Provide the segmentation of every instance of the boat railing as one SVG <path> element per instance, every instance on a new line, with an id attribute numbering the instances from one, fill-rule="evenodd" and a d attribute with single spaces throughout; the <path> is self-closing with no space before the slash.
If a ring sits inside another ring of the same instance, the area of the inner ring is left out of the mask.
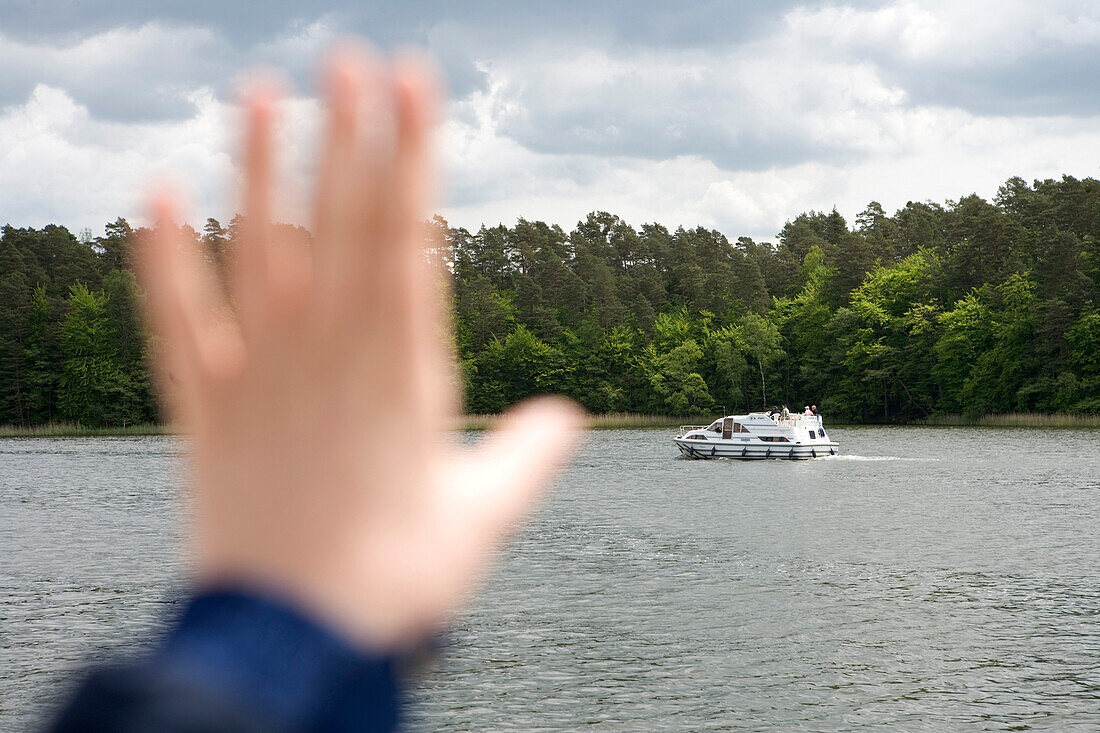
<path id="1" fill-rule="evenodd" d="M 682 425 L 677 429 L 679 430 L 678 435 L 682 436 L 683 435 L 690 431 L 697 430 L 703 430 L 708 426 L 702 425 Z"/>
<path id="2" fill-rule="evenodd" d="M 784 427 L 795 427 L 812 426 L 821 427 L 822 421 L 820 415 L 807 415 L 803 413 L 796 414 L 792 413 L 789 418 L 784 418 L 777 416 L 773 418 L 777 426 Z"/>

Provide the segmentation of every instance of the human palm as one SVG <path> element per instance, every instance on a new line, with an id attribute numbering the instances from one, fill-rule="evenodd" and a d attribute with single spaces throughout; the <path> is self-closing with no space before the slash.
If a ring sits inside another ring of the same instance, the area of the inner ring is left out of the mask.
<path id="1" fill-rule="evenodd" d="M 151 323 L 162 345 L 158 369 L 169 409 L 192 437 L 194 553 L 200 584 L 242 584 L 285 596 L 361 642 L 389 647 L 412 640 L 445 618 L 480 572 L 508 527 L 522 518 L 573 444 L 579 420 L 575 407 L 563 400 L 543 398 L 516 409 L 476 450 L 462 450 L 447 438 L 458 402 L 445 322 L 445 289 L 428 259 L 423 221 L 433 186 L 429 136 L 436 92 L 425 65 L 407 59 L 388 66 L 359 50 L 335 55 L 326 72 L 327 125 L 318 169 L 312 239 L 308 244 L 272 222 L 275 93 L 261 87 L 246 97 L 242 233 L 225 296 L 194 245 L 179 234 L 177 196 L 161 192 L 152 204 L 159 224 L 140 255 Z"/>

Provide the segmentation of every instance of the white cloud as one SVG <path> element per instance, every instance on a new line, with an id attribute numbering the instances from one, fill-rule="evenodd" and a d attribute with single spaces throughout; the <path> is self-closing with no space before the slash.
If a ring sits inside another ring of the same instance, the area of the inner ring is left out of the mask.
<path id="1" fill-rule="evenodd" d="M 720 229 L 731 237 L 744 235 L 771 240 L 786 220 L 808 209 L 829 210 L 835 205 L 851 222 L 870 200 L 879 200 L 890 211 L 911 200 L 948 200 L 973 192 L 991 198 L 1000 184 L 1013 175 L 1042 178 L 1067 174 L 1082 176 L 1096 175 L 1100 151 L 1100 118 L 1036 117 L 1015 118 L 979 116 L 956 109 L 937 107 L 905 108 L 894 104 L 873 119 L 863 120 L 839 103 L 831 113 L 819 115 L 821 130 L 807 129 L 807 135 L 865 135 L 865 155 L 833 161 L 810 161 L 758 170 L 725 169 L 700 156 L 683 156 L 662 160 L 582 154 L 533 153 L 502 132 L 491 111 L 501 105 L 488 98 L 477 99 L 478 112 L 455 116 L 445 127 L 443 144 L 456 189 L 477 192 L 478 196 L 460 195 L 445 212 L 453 224 L 475 228 L 480 223 L 513 222 L 517 217 L 543 218 L 569 227 L 593 209 L 609 209 L 636 225 L 655 220 L 672 227 L 701 225 Z"/>
<path id="2" fill-rule="evenodd" d="M 1100 8 L 1095 2 L 1065 1 L 1057 3 L 1039 3 L 1032 0 L 926 0 L 922 2 L 896 2 L 876 8 L 864 9 L 841 5 L 796 8 L 785 15 L 786 32 L 801 46 L 849 59 L 872 50 L 886 57 L 913 63 L 930 63 L 937 67 L 954 67 L 962 69 L 971 64 L 1004 64 L 1056 44 L 1093 45 L 1100 41 Z"/>
<path id="3" fill-rule="evenodd" d="M 198 226 L 210 215 L 225 222 L 235 213 L 236 182 L 235 155 L 240 141 L 232 134 L 238 114 L 234 106 L 218 100 L 209 89 L 197 89 L 186 96 L 196 112 L 188 118 L 170 121 L 127 123 L 99 120 L 64 91 L 40 83 L 24 103 L 0 109 L 0 194 L 4 203 L 1 221 L 18 226 L 42 226 L 48 223 L 64 224 L 75 232 L 87 226 L 97 232 L 120 215 L 138 224 L 146 222 L 144 195 L 148 186 L 163 181 L 182 187 L 191 203 L 191 224 Z M 313 172 L 310 163 L 317 149 L 318 105 L 312 98 L 290 97 L 282 103 L 278 138 L 282 219 L 308 223 L 308 194 Z"/>
<path id="4" fill-rule="evenodd" d="M 835 6 L 792 11 L 775 34 L 735 48 L 673 49 L 560 47 L 552 58 L 532 50 L 483 63 L 490 90 L 464 100 L 447 136 L 457 188 L 467 191 L 449 211 L 463 225 L 542 216 L 568 226 L 592 209 L 606 208 L 631 220 L 718 227 L 731 236 L 772 237 L 787 219 L 804 210 L 838 207 L 850 220 L 873 198 L 891 210 L 913 200 L 956 198 L 973 191 L 990 197 L 1008 176 L 1095 175 L 1100 148 L 1096 116 L 979 114 L 956 105 L 913 100 L 906 88 L 886 75 L 883 57 L 940 67 L 1004 58 L 1007 52 L 1023 56 L 1067 33 L 1085 44 L 1100 10 L 1074 2 L 1055 9 L 1018 1 L 984 2 L 903 2 L 867 11 Z"/>
<path id="5" fill-rule="evenodd" d="M 157 172 L 170 172 L 197 185 L 196 200 L 204 204 L 219 200 L 232 164 L 224 146 L 225 108 L 207 92 L 197 91 L 188 98 L 197 111 L 193 117 L 179 122 L 128 124 L 97 121 L 65 92 L 42 84 L 37 86 L 25 103 L 0 110 L 0 181 L 6 221 L 19 226 L 59 223 L 78 229 L 86 226 L 98 230 L 118 216 L 141 217 L 139 191 Z"/>

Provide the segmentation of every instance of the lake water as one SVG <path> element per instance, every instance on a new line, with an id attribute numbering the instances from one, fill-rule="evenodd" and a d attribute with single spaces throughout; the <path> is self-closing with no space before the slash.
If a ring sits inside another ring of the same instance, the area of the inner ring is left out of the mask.
<path id="1" fill-rule="evenodd" d="M 427 730 L 517 729 L 678 730 L 1100 730 L 1100 431 L 837 427 L 829 433 L 841 443 L 842 456 L 805 462 L 692 461 L 679 458 L 666 430 L 595 431 L 549 501 L 505 554 L 497 571 L 454 625 L 441 657 L 418 679 L 410 711 L 415 728 Z M 0 731 L 30 729 L 60 698 L 85 660 L 149 635 L 159 618 L 171 610 L 182 563 L 176 546 L 179 503 L 174 475 L 184 443 L 165 437 L 104 439 L 0 439 Z"/>

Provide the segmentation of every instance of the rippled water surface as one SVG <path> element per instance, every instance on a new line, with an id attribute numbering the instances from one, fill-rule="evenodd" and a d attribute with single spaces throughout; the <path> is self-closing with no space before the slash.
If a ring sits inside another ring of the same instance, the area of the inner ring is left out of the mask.
<path id="1" fill-rule="evenodd" d="M 595 431 L 548 503 L 506 553 L 498 570 L 453 627 L 446 650 L 413 689 L 414 726 L 427 730 L 596 728 L 606 730 L 956 730 L 1100 730 L 1100 431 L 913 428 L 834 428 L 843 456 L 804 462 L 691 461 L 677 458 L 667 431 Z M 179 504 L 174 473 L 183 444 L 168 438 L 0 440 L 0 731 L 30 728 L 63 692 L 84 660 L 147 636 L 171 605 L 182 566 L 176 546 Z"/>

